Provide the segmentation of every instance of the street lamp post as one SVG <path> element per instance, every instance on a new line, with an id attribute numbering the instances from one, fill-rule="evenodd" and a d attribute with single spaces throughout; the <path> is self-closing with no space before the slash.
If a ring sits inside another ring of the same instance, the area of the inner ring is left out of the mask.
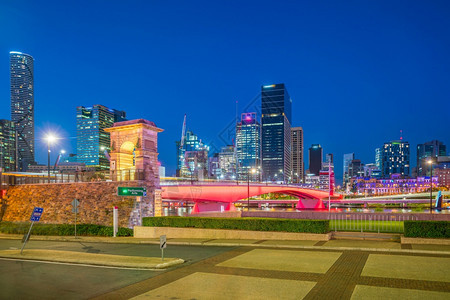
<path id="1" fill-rule="evenodd" d="M 429 165 L 430 163 L 430 170 L 431 174 L 430 175 L 430 214 L 432 214 L 432 185 L 433 169 L 433 161 L 430 159 L 428 162 Z"/>
<path id="2" fill-rule="evenodd" d="M 47 140 L 48 159 L 48 183 L 50 183 L 50 144 L 54 142 L 56 139 L 56 137 L 54 135 L 50 134 L 48 134 L 45 139 Z"/>
<path id="3" fill-rule="evenodd" d="M 252 168 L 252 169 L 248 171 L 247 175 L 248 183 L 248 194 L 247 203 L 248 201 L 247 211 L 249 211 L 250 204 L 249 185 L 250 179 L 249 181 L 250 177 L 250 173 L 254 174 L 256 171 L 256 169 Z"/>
<path id="4" fill-rule="evenodd" d="M 331 209 L 331 158 L 329 161 L 328 173 L 329 177 L 328 179 L 329 179 L 329 189 L 328 206 L 328 210 L 330 213 Z"/>

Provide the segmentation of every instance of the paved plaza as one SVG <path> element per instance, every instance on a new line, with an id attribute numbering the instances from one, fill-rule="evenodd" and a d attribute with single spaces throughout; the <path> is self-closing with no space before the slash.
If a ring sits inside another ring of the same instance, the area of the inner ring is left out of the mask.
<path id="1" fill-rule="evenodd" d="M 177 269 L 101 296 L 97 299 L 115 298 L 120 299 L 132 298 L 137 299 L 395 299 L 450 299 L 450 287 L 448 273 L 450 269 L 450 254 L 412 253 L 407 251 L 389 252 L 347 250 L 343 251 L 324 249 L 311 250 L 307 249 L 257 248 L 244 246 L 218 255 L 186 267 Z M 368 242 L 369 246 L 376 242 Z"/>
<path id="2" fill-rule="evenodd" d="M 32 298 L 27 291 L 34 289 L 40 294 L 42 299 L 60 296 L 66 299 L 281 299 L 450 299 L 450 280 L 448 274 L 450 267 L 450 251 L 446 245 L 415 245 L 386 241 L 331 240 L 327 242 L 299 241 L 168 239 L 167 258 L 182 258 L 186 263 L 160 271 L 105 268 L 76 265 L 54 265 L 43 262 L 12 261 L 0 259 L 0 265 L 7 272 L 0 276 L 0 287 L 3 292 L 2 296 L 25 299 Z M 105 238 L 97 238 L 96 242 L 76 241 L 30 241 L 30 252 L 51 254 L 63 252 L 81 253 L 99 254 L 99 259 L 111 256 L 127 257 L 158 257 L 160 247 L 155 244 L 143 244 L 157 241 L 129 239 L 116 240 Z M 0 253 L 10 251 L 12 245 L 20 245 L 20 241 L 3 239 L 0 243 Z M 173 245 L 177 243 L 186 245 Z"/>

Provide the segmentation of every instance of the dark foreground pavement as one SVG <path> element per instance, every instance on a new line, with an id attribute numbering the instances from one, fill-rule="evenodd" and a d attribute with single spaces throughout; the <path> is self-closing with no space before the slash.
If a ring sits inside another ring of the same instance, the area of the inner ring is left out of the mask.
<path id="1" fill-rule="evenodd" d="M 184 264 L 160 271 L 128 269 L 0 259 L 0 295 L 2 299 L 86 299 L 90 298 L 107 299 L 127 299 L 135 297 L 150 299 L 341 299 L 450 299 L 450 280 L 447 273 L 450 268 L 450 253 L 447 245 L 403 245 L 395 242 L 335 240 L 327 242 L 301 241 L 208 240 L 210 241 L 168 239 L 168 247 L 165 252 L 165 257 L 177 257 L 186 260 Z M 147 244 L 143 241 L 130 240 L 127 244 L 123 238 L 118 244 L 108 240 L 101 243 L 82 240 L 69 242 L 53 241 L 30 241 L 26 248 L 131 256 L 156 257 L 161 256 L 157 243 Z M 20 240 L 0 239 L 0 251 L 20 247 Z M 172 245 L 170 241 L 174 243 L 201 244 L 206 246 Z"/>

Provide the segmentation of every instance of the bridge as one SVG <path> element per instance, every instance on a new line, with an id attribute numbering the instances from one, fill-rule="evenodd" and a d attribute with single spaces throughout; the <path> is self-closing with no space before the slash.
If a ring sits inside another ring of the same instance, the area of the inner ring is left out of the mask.
<path id="1" fill-rule="evenodd" d="M 233 203 L 247 198 L 270 193 L 280 193 L 293 196 L 299 199 L 296 205 L 297 209 L 321 209 L 325 208 L 323 199 L 328 199 L 328 191 L 303 188 L 293 185 L 265 184 L 253 183 L 225 182 L 205 182 L 181 183 L 173 184 L 161 182 L 162 195 L 162 199 L 185 201 L 191 201 L 195 203 L 192 213 L 220 211 L 231 211 L 235 210 Z M 334 199 L 342 199 L 342 195 L 335 195 L 331 197 Z"/>

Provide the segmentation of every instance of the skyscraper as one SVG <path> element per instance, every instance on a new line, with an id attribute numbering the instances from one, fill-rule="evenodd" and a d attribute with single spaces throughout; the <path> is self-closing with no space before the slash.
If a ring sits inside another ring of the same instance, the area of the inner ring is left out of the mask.
<path id="1" fill-rule="evenodd" d="M 446 146 L 441 142 L 437 140 L 432 140 L 434 141 L 427 142 L 423 144 L 418 144 L 417 149 L 417 176 L 430 176 L 430 167 L 426 162 L 431 156 L 435 160 L 440 156 L 446 156 Z"/>
<path id="2" fill-rule="evenodd" d="M 292 166 L 292 183 L 304 183 L 304 163 L 303 152 L 304 148 L 303 135 L 303 131 L 302 127 L 291 127 L 292 156 L 291 160 Z"/>
<path id="3" fill-rule="evenodd" d="M 222 146 L 221 151 L 218 155 L 218 159 L 220 171 L 220 179 L 222 179 L 231 180 L 236 178 L 236 156 L 235 149 L 233 145 L 229 145 L 224 147 L 223 148 Z"/>
<path id="4" fill-rule="evenodd" d="M 177 153 L 177 165 L 176 176 L 181 177 L 189 177 L 193 178 L 195 176 L 200 175 L 201 179 L 208 175 L 208 160 L 209 146 L 205 145 L 199 137 L 191 131 L 187 130 L 185 134 L 182 147 L 180 147 L 181 141 L 176 141 Z"/>
<path id="5" fill-rule="evenodd" d="M 382 153 L 381 148 L 376 148 L 375 151 L 375 164 L 377 168 L 377 169 L 381 171 L 382 167 Z"/>
<path id="6" fill-rule="evenodd" d="M 19 52 L 12 51 L 10 54 L 10 81 L 11 103 L 11 120 L 15 125 L 17 136 L 17 171 L 26 171 L 29 164 L 34 162 L 35 158 L 34 122 L 34 60 L 32 56 Z"/>
<path id="7" fill-rule="evenodd" d="M 252 168 L 253 168 L 258 172 L 260 172 L 261 160 L 261 127 L 256 117 L 256 113 L 243 113 L 241 116 L 241 122 L 238 123 L 236 129 L 236 148 L 237 168 L 238 180 L 247 180 Z M 249 179 L 254 180 L 259 180 L 259 174 L 255 173 L 257 175 Z"/>
<path id="8" fill-rule="evenodd" d="M 309 149 L 309 173 L 318 176 L 322 167 L 323 150 L 320 144 L 312 144 L 312 145 Z"/>
<path id="9" fill-rule="evenodd" d="M 349 165 L 355 158 L 355 154 L 353 153 L 343 154 L 343 186 L 346 187 L 350 180 L 350 178 L 348 172 Z"/>
<path id="10" fill-rule="evenodd" d="M 262 158 L 263 180 L 274 181 L 280 181 L 287 182 L 291 174 L 291 113 L 292 101 L 283 83 L 279 84 L 266 85 L 261 87 L 261 93 L 262 115 L 261 119 L 262 127 Z"/>
<path id="11" fill-rule="evenodd" d="M 348 176 L 349 178 L 356 177 L 360 177 L 364 176 L 364 164 L 358 159 L 354 159 L 349 163 L 348 168 Z"/>
<path id="12" fill-rule="evenodd" d="M 409 143 L 401 140 L 384 143 L 382 150 L 382 176 L 386 178 L 393 174 L 399 174 L 403 176 L 409 176 L 410 172 L 410 150 Z"/>
<path id="13" fill-rule="evenodd" d="M 15 127 L 13 122 L 8 120 L 0 120 L 0 167 L 4 173 L 5 172 L 16 171 L 16 134 Z"/>
<path id="14" fill-rule="evenodd" d="M 81 106 L 77 107 L 77 161 L 83 163 L 87 166 L 94 167 L 100 170 L 109 170 L 110 163 L 105 154 L 105 150 L 110 150 L 110 134 L 104 131 L 105 128 L 112 127 L 115 122 L 121 122 L 126 120 L 126 114 L 124 111 L 120 111 L 108 108 L 98 104 L 91 107 L 85 107 Z"/>

